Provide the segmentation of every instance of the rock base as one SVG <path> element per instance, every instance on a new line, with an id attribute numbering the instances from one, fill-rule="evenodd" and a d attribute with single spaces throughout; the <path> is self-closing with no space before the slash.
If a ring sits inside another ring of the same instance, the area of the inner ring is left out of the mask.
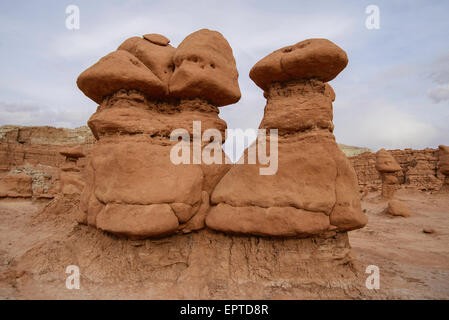
<path id="1" fill-rule="evenodd" d="M 356 298 L 362 295 L 365 277 L 358 278 L 350 253 L 350 247 L 347 233 L 336 233 L 318 238 L 296 239 L 263 238 L 250 236 L 232 236 L 206 229 L 186 235 L 175 235 L 161 239 L 130 240 L 107 234 L 92 227 L 74 224 L 66 225 L 58 223 L 58 230 L 52 237 L 38 243 L 17 260 L 10 277 L 16 298 L 52 298 L 77 299 L 81 298 L 196 299 L 275 299 Z M 65 283 L 67 278 L 66 269 L 69 265 L 79 265 L 81 281 L 79 290 L 66 290 Z"/>

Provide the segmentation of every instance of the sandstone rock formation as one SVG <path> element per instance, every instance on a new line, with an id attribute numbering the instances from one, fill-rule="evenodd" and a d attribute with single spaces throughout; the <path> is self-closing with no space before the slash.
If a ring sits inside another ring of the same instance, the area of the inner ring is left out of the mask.
<path id="1" fill-rule="evenodd" d="M 183 141 L 190 142 L 195 135 L 204 133 L 208 129 L 218 129 L 224 138 L 226 123 L 218 117 L 218 106 L 236 102 L 240 97 L 237 79 L 238 75 L 231 48 L 220 33 L 204 29 L 189 35 L 177 49 L 168 45 L 168 39 L 160 35 L 146 35 L 142 38 L 134 37 L 127 40 L 114 52 L 109 54 L 80 75 L 77 81 L 79 87 L 88 97 L 101 104 L 87 122 L 97 140 L 92 150 L 86 172 L 86 186 L 81 196 L 79 222 L 88 224 L 109 232 L 134 238 L 157 237 L 181 231 L 186 232 L 203 228 L 205 216 L 209 206 L 209 196 L 215 185 L 228 169 L 228 165 L 214 164 L 174 164 L 170 158 L 172 147 L 179 142 L 169 139 L 174 129 L 184 129 Z M 198 131 L 192 121 L 201 121 Z M 202 149 L 206 143 L 200 140 Z"/>
<path id="2" fill-rule="evenodd" d="M 440 172 L 445 176 L 442 187 L 441 188 L 439 192 L 442 193 L 449 193 L 449 146 L 441 145 L 439 147 L 439 164 Z"/>
<path id="3" fill-rule="evenodd" d="M 281 236 L 304 237 L 338 231 L 347 231 L 363 227 L 367 222 L 366 216 L 362 213 L 356 176 L 348 160 L 336 143 L 333 135 L 332 106 L 335 96 L 333 89 L 325 82 L 334 78 L 348 64 L 345 52 L 330 41 L 322 39 L 311 39 L 276 51 L 259 61 L 251 70 L 250 76 L 264 91 L 267 103 L 260 129 L 278 129 L 279 137 L 258 137 L 258 141 L 247 150 L 243 156 L 247 158 L 249 153 L 254 151 L 259 140 L 265 141 L 269 150 L 271 143 L 278 143 L 278 171 L 273 175 L 261 175 L 259 169 L 265 166 L 259 160 L 256 165 L 247 163 L 234 165 L 217 185 L 211 197 L 212 208 L 206 219 L 207 226 L 218 231 L 265 236 Z"/>
<path id="4" fill-rule="evenodd" d="M 11 173 L 3 177 L 0 181 L 0 198 L 10 197 L 13 198 L 19 197 L 22 198 L 28 198 L 32 197 L 32 178 L 28 175 L 24 173 Z"/>
<path id="5" fill-rule="evenodd" d="M 385 199 L 392 199 L 394 195 L 395 191 L 398 187 L 398 180 L 394 173 L 401 170 L 401 168 L 397 162 L 385 149 L 380 149 L 376 154 L 376 169 L 380 172 L 382 179 L 382 191 L 381 196 Z"/>
<path id="6" fill-rule="evenodd" d="M 386 213 L 393 216 L 398 216 L 409 217 L 410 215 L 410 210 L 407 205 L 403 202 L 398 200 L 390 200 L 386 209 L 385 208 L 385 213 Z"/>
<path id="7" fill-rule="evenodd" d="M 77 165 L 78 158 L 86 157 L 82 150 L 81 146 L 75 146 L 77 147 L 65 148 L 60 151 L 60 154 L 66 157 L 65 164 L 61 167 L 60 182 L 60 192 L 65 195 L 77 194 L 81 194 L 84 187 L 84 183 L 82 175 L 80 173 L 80 169 Z"/>
<path id="8" fill-rule="evenodd" d="M 403 170 L 395 173 L 399 181 L 399 184 L 404 186 L 422 191 L 431 191 L 440 190 L 444 176 L 438 168 L 438 149 L 427 148 L 422 150 L 416 150 L 408 148 L 402 150 L 398 149 L 388 151 L 396 160 Z M 381 189 L 382 182 L 380 173 L 376 170 L 376 154 L 371 152 L 365 152 L 355 156 L 351 156 L 347 154 L 357 174 L 359 185 L 362 190 L 367 188 L 371 191 L 376 191 Z"/>

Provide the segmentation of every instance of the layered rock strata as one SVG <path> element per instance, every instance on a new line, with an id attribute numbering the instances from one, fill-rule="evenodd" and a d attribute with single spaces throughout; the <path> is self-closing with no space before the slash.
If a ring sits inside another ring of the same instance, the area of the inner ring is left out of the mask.
<path id="1" fill-rule="evenodd" d="M 158 237 L 181 231 L 186 232 L 203 228 L 205 216 L 209 207 L 209 196 L 216 184 L 228 168 L 225 164 L 206 164 L 195 161 L 194 135 L 200 135 L 200 153 L 208 141 L 202 141 L 201 136 L 209 129 L 216 129 L 224 138 L 226 123 L 218 117 L 218 106 L 238 102 L 240 95 L 237 79 L 238 75 L 231 47 L 220 33 L 204 29 L 187 36 L 177 49 L 169 45 L 162 35 L 146 35 L 142 38 L 134 37 L 127 40 L 115 51 L 107 55 L 80 75 L 77 82 L 80 89 L 89 97 L 100 104 L 95 114 L 89 119 L 88 124 L 97 140 L 92 150 L 86 170 L 86 186 L 81 196 L 79 221 L 109 232 L 134 238 Z M 172 132 L 183 129 L 182 138 L 187 144 L 189 163 L 173 163 L 172 150 L 180 142 L 170 139 Z M 218 145 L 220 151 L 222 141 L 215 141 Z M 194 121 L 200 125 L 196 129 Z"/>
<path id="2" fill-rule="evenodd" d="M 332 121 L 333 116 L 332 103 L 336 96 L 331 86 L 325 82 L 334 78 L 343 70 L 347 63 L 346 53 L 330 41 L 323 39 L 310 39 L 276 51 L 261 60 L 251 69 L 250 76 L 264 92 L 267 102 L 260 129 L 267 129 L 266 137 L 261 137 L 243 154 L 244 159 L 253 152 L 262 138 L 271 153 L 270 143 L 278 143 L 278 169 L 274 175 L 260 175 L 260 168 L 267 167 L 258 160 L 256 164 L 235 164 L 217 185 L 211 197 L 212 207 L 206 221 L 207 227 L 224 232 L 264 236 L 305 237 L 334 232 L 342 232 L 363 227 L 367 222 L 366 216 L 361 212 L 361 208 L 356 175 L 347 158 L 339 148 L 332 133 L 334 128 Z M 278 136 L 270 136 L 268 130 L 277 129 Z"/>

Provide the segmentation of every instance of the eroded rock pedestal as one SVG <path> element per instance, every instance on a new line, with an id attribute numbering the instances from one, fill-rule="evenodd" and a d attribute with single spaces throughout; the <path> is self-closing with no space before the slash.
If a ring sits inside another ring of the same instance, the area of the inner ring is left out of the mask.
<path id="1" fill-rule="evenodd" d="M 331 80 L 348 64 L 345 52 L 330 41 L 323 39 L 311 39 L 276 51 L 261 60 L 252 68 L 250 76 L 264 91 L 264 95 L 267 99 L 264 116 L 259 129 L 267 129 L 266 138 L 261 138 L 246 151 L 243 157 L 247 158 L 261 139 L 265 139 L 269 151 L 274 138 L 278 144 L 278 171 L 270 175 L 262 175 L 259 169 L 266 167 L 258 160 L 257 164 L 242 164 L 234 165 L 218 184 L 211 197 L 212 207 L 206 221 L 207 227 L 228 233 L 237 233 L 264 236 L 305 237 L 331 232 L 342 232 L 363 227 L 368 221 L 361 208 L 357 180 L 354 170 L 348 160 L 335 141 L 332 119 L 333 115 L 332 102 L 335 98 L 334 90 L 325 82 Z M 271 137 L 268 132 L 272 129 L 277 129 L 279 137 Z"/>
<path id="2" fill-rule="evenodd" d="M 79 224 L 75 229 L 60 230 L 51 238 L 26 253 L 15 267 L 15 274 L 12 278 L 16 297 L 42 299 L 55 297 L 73 299 L 81 298 L 138 299 L 330 299 L 360 298 L 373 294 L 373 290 L 366 290 L 365 285 L 366 274 L 357 272 L 350 254 L 350 247 L 347 234 L 341 233 L 329 238 L 286 239 L 228 235 L 207 229 L 192 233 L 168 236 L 162 239 L 130 240 L 116 237 Z M 59 287 L 66 282 L 66 267 L 75 262 L 82 272 L 81 290 L 63 290 Z"/>

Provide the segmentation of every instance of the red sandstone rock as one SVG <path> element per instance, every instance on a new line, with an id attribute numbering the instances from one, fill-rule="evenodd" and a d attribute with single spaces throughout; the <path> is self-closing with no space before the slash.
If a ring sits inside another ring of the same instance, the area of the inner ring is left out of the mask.
<path id="1" fill-rule="evenodd" d="M 379 172 L 384 173 L 390 173 L 394 172 L 402 170 L 401 169 L 401 168 L 397 162 L 385 149 L 380 149 L 376 154 L 376 168 Z"/>
<path id="2" fill-rule="evenodd" d="M 404 202 L 397 200 L 392 200 L 388 202 L 388 206 L 385 211 L 388 214 L 394 216 L 398 216 L 409 217 L 410 215 L 410 211 L 406 204 Z"/>
<path id="3" fill-rule="evenodd" d="M 147 34 L 143 35 L 143 38 L 155 44 L 162 46 L 167 46 L 170 42 L 170 40 L 164 36 L 160 34 L 157 34 L 153 33 L 151 34 Z"/>
<path id="4" fill-rule="evenodd" d="M 125 52 L 141 62 L 135 64 L 146 74 L 149 72 L 157 76 L 165 88 L 170 82 L 170 95 L 162 96 L 145 88 L 132 87 L 129 83 L 134 83 L 133 75 L 128 72 L 129 63 L 115 64 L 114 71 L 117 75 L 130 74 L 120 85 L 110 87 L 108 94 L 100 93 L 103 89 L 90 84 L 83 89 L 103 98 L 95 114 L 87 121 L 97 141 L 91 152 L 89 164 L 86 169 L 86 185 L 81 196 L 78 219 L 79 223 L 85 223 L 109 232 L 134 238 L 156 237 L 178 232 L 190 232 L 204 227 L 204 221 L 209 205 L 209 194 L 228 169 L 228 165 L 182 164 L 173 164 L 170 158 L 172 147 L 179 141 L 170 141 L 170 134 L 175 129 L 184 128 L 192 137 L 193 131 L 193 121 L 201 121 L 201 133 L 213 127 L 224 134 L 226 123 L 218 117 L 218 106 L 237 101 L 240 96 L 234 59 L 228 43 L 219 33 L 207 30 L 201 30 L 186 38 L 178 49 L 165 45 L 155 44 L 155 37 L 146 35 L 144 39 L 135 37 L 125 41 L 116 52 Z M 215 66 L 212 71 L 202 70 L 200 66 L 192 66 L 189 59 L 194 56 Z M 110 82 L 98 72 L 99 81 Z M 172 75 L 172 53 L 176 66 Z"/>
<path id="5" fill-rule="evenodd" d="M 77 146 L 64 148 L 60 150 L 60 154 L 67 157 L 68 158 L 72 158 L 76 159 L 80 158 L 85 157 L 85 154 L 84 154 L 81 146 L 79 145 Z"/>
<path id="6" fill-rule="evenodd" d="M 9 197 L 14 198 L 19 197 L 24 198 L 28 198 L 32 197 L 32 177 L 24 173 L 11 173 L 4 177 L 0 181 L 0 198 Z"/>
<path id="7" fill-rule="evenodd" d="M 439 165 L 441 173 L 442 173 L 447 176 L 449 175 L 449 146 L 440 145 L 439 148 Z"/>
<path id="8" fill-rule="evenodd" d="M 346 53 L 340 48 L 330 41 L 326 39 L 309 39 L 300 42 L 294 45 L 285 47 L 275 51 L 258 62 L 250 71 L 250 78 L 260 87 L 264 90 L 268 90 L 273 82 L 280 82 L 284 83 L 292 80 L 301 79 L 316 79 L 322 82 L 327 82 L 333 79 L 346 67 L 348 60 Z"/>
<path id="9" fill-rule="evenodd" d="M 158 44 L 164 41 L 162 37 L 166 39 L 163 35 L 158 35 L 159 40 L 157 40 L 155 35 L 150 36 L 146 35 L 143 39 L 139 37 L 133 37 L 126 40 L 118 47 L 118 50 L 124 50 L 130 53 L 142 62 L 161 82 L 166 93 L 168 93 L 168 82 L 174 71 L 173 56 L 176 49 L 168 44 L 164 45 Z M 122 87 L 125 89 L 140 89 L 138 88 Z M 150 93 L 150 96 L 155 97 L 154 93 Z M 146 91 L 139 90 L 145 93 Z"/>
<path id="10" fill-rule="evenodd" d="M 202 98 L 217 106 L 222 106 L 235 103 L 240 99 L 241 95 L 238 83 L 238 72 L 232 50 L 229 44 L 223 36 L 218 32 L 206 29 L 202 29 L 187 36 L 177 48 L 173 59 L 175 66 L 174 72 L 169 82 L 169 87 L 170 95 L 180 98 Z"/>
<path id="11" fill-rule="evenodd" d="M 445 176 L 442 187 L 441 186 L 440 193 L 449 193 L 449 146 L 440 145 L 439 148 L 439 164 L 440 172 Z"/>
<path id="12" fill-rule="evenodd" d="M 398 186 L 398 180 L 396 176 L 394 176 L 394 172 L 401 171 L 401 168 L 393 156 L 384 149 L 380 149 L 376 154 L 376 169 L 380 172 L 382 179 L 382 192 L 381 197 L 387 199 L 393 199 L 394 193 Z"/>
<path id="13" fill-rule="evenodd" d="M 212 208 L 206 220 L 207 226 L 218 231 L 269 236 L 287 236 L 304 237 L 324 233 L 330 230 L 345 231 L 363 227 L 368 220 L 361 210 L 356 175 L 347 158 L 339 148 L 332 133 L 332 105 L 335 95 L 330 86 L 316 79 L 301 79 L 305 77 L 313 77 L 307 73 L 293 75 L 287 78 L 289 82 L 277 83 L 280 79 L 276 70 L 266 69 L 263 80 L 271 85 L 265 89 L 267 104 L 260 129 L 279 129 L 278 150 L 278 171 L 273 175 L 261 175 L 259 171 L 263 164 L 242 164 L 234 165 L 218 184 L 211 196 Z M 331 60 L 322 59 L 315 75 L 332 65 Z M 243 157 L 247 157 L 249 152 L 257 144 L 253 144 Z M 267 135 L 267 149 L 272 142 Z M 339 57 L 335 57 L 335 65 L 340 63 Z M 310 46 L 319 52 L 320 46 Z M 311 67 L 305 61 L 305 68 Z M 265 57 L 262 61 L 270 60 Z"/>
<path id="14" fill-rule="evenodd" d="M 96 64 L 86 70 L 78 77 L 77 84 L 81 91 L 94 101 L 100 104 L 104 98 L 116 92 L 121 89 L 135 89 L 153 97 L 159 98 L 164 96 L 168 93 L 162 82 L 144 63 L 127 51 L 121 50 L 117 50 L 100 59 Z M 138 39 L 150 44 L 147 40 Z"/>
<path id="15" fill-rule="evenodd" d="M 438 170 L 438 149 L 432 149 L 428 148 L 423 150 L 415 150 L 411 149 L 399 150 L 390 150 L 388 151 L 396 160 L 404 170 L 395 172 L 395 177 L 399 180 L 399 184 L 403 184 L 417 189 L 423 191 L 428 191 L 439 190 L 444 179 L 444 175 Z M 376 161 L 376 154 L 371 152 L 366 152 L 349 158 L 357 174 L 360 188 L 366 187 L 373 191 L 379 188 L 382 184 L 380 174 L 375 167 Z"/>

